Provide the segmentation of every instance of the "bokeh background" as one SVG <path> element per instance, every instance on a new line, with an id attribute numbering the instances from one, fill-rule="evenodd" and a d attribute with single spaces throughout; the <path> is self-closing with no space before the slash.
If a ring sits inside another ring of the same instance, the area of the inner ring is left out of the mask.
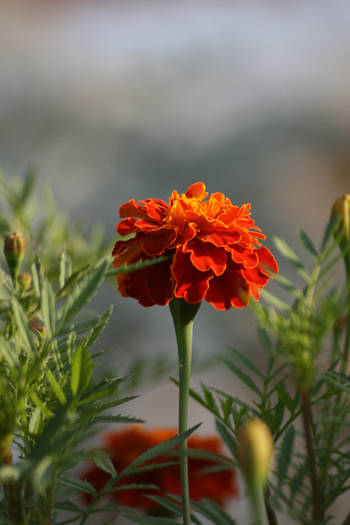
<path id="1" fill-rule="evenodd" d="M 282 236 L 301 254 L 296 231 L 302 226 L 317 243 L 335 197 L 350 190 L 350 5 L 348 1 L 208 0 L 92 0 L 0 0 L 0 165 L 6 177 L 23 174 L 29 165 L 39 168 L 40 184 L 50 181 L 59 208 L 65 208 L 86 233 L 97 223 L 104 224 L 107 238 L 114 239 L 119 205 L 131 198 L 157 197 L 167 200 L 173 188 L 183 192 L 191 182 L 204 181 L 209 192 L 223 191 L 236 203 L 251 202 L 255 221 L 269 237 L 267 244 L 273 251 L 272 235 Z M 115 311 L 102 343 L 113 350 L 104 364 L 119 374 L 136 359 L 161 355 L 175 363 L 175 341 L 167 308 L 144 309 L 133 300 L 121 299 L 113 287 L 107 287 L 91 308 L 115 304 Z M 257 363 L 263 365 L 250 310 L 219 312 L 203 304 L 196 325 L 194 352 L 200 362 L 224 350 L 226 344 L 253 354 Z M 168 383 L 166 372 L 163 383 L 145 385 L 145 394 L 130 407 L 130 413 L 147 418 L 149 425 L 176 425 L 176 388 Z M 202 380 L 246 396 L 223 369 L 209 367 L 193 377 L 194 386 Z M 213 421 L 195 405 L 191 406 L 191 422 L 203 421 L 203 431 L 213 430 Z M 281 271 L 290 271 L 281 260 Z"/>

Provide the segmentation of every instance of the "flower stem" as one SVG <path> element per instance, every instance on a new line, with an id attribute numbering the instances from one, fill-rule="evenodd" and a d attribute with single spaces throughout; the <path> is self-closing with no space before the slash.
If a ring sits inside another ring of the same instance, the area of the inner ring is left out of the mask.
<path id="1" fill-rule="evenodd" d="M 250 487 L 250 494 L 252 503 L 253 521 L 253 525 L 268 525 L 267 516 L 266 514 L 263 485 L 256 483 Z"/>
<path id="2" fill-rule="evenodd" d="M 177 342 L 178 350 L 179 372 L 179 433 L 182 434 L 187 430 L 188 406 L 190 378 L 191 372 L 192 344 L 193 320 L 199 308 L 200 304 L 188 304 L 184 299 L 174 298 L 170 303 L 170 309 L 173 319 Z M 190 510 L 190 502 L 188 476 L 187 440 L 183 440 L 180 446 L 180 473 L 183 520 L 183 525 L 190 525 L 191 521 Z"/>
<path id="3" fill-rule="evenodd" d="M 321 485 L 318 470 L 312 430 L 310 399 L 309 391 L 301 391 L 301 411 L 306 447 L 308 464 L 311 484 L 312 496 L 312 509 L 313 523 L 316 525 L 324 523 L 325 519 L 324 504 L 324 500 L 322 496 Z"/>

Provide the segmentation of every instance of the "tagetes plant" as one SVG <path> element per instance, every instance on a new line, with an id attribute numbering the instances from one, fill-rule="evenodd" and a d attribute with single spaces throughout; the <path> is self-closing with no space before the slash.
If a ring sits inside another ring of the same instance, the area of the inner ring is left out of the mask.
<path id="1" fill-rule="evenodd" d="M 178 464 L 163 465 L 177 458 L 166 456 L 158 456 L 153 462 L 162 466 L 158 468 L 137 473 L 123 478 L 119 485 L 126 485 L 131 486 L 135 484 L 154 485 L 159 489 L 145 489 L 141 491 L 136 488 L 114 491 L 109 495 L 116 503 L 153 513 L 161 511 L 158 502 L 147 497 L 147 495 L 164 496 L 168 494 L 180 495 L 181 491 Z M 176 435 L 176 430 L 167 428 L 145 429 L 139 425 L 133 425 L 124 430 L 118 430 L 106 433 L 103 437 L 104 441 L 103 449 L 108 453 L 117 472 L 120 473 L 145 451 Z M 208 497 L 223 506 L 225 501 L 238 495 L 235 471 L 231 469 L 209 472 L 204 470 L 219 465 L 217 461 L 196 457 L 189 457 L 189 487 L 191 500 L 198 501 Z M 223 455 L 223 444 L 217 436 L 191 436 L 188 440 L 188 446 L 189 450 L 205 451 L 217 455 Z M 98 492 L 104 488 L 109 479 L 110 475 L 93 464 L 81 477 L 91 483 Z M 84 494 L 85 501 L 89 503 L 92 498 L 89 494 Z M 140 467 L 148 466 L 151 462 L 147 462 Z M 118 487 L 117 483 L 114 488 Z"/>
<path id="2" fill-rule="evenodd" d="M 122 296 L 135 298 L 144 307 L 169 304 L 174 323 L 178 347 L 179 365 L 179 433 L 186 432 L 191 362 L 193 321 L 202 301 L 206 300 L 219 310 L 246 307 L 251 295 L 257 301 L 262 290 L 272 276 L 278 272 L 278 266 L 271 252 L 260 244 L 265 237 L 250 215 L 251 204 L 247 203 L 241 206 L 233 205 L 229 198 L 220 193 L 208 195 L 202 182 L 193 183 L 183 195 L 174 190 L 168 203 L 158 199 L 148 199 L 138 202 L 133 199 L 121 206 L 119 212 L 122 221 L 117 225 L 117 231 L 122 237 L 128 236 L 127 240 L 118 240 L 113 248 L 114 266 L 117 270 L 124 266 L 162 256 L 166 259 L 156 265 L 147 267 L 140 270 L 116 275 L 119 290 Z M 188 482 L 187 443 L 186 439 L 180 446 L 180 471 L 184 525 L 190 525 L 190 502 Z"/>

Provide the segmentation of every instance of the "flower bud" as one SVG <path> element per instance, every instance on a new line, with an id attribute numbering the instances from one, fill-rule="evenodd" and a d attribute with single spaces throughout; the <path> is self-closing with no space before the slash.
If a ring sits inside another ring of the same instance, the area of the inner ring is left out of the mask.
<path id="1" fill-rule="evenodd" d="M 343 245 L 350 241 L 350 196 L 348 193 L 337 199 L 334 203 L 331 210 L 331 218 L 336 218 L 339 222 L 335 231 L 336 235 L 342 234 L 340 240 L 340 244 Z"/>
<path id="2" fill-rule="evenodd" d="M 38 318 L 34 317 L 33 318 L 29 320 L 29 326 L 32 332 L 39 336 L 44 337 L 45 337 L 46 333 L 46 328 L 45 326 Z"/>
<path id="3" fill-rule="evenodd" d="M 31 285 L 32 281 L 32 277 L 30 273 L 25 272 L 20 274 L 19 274 L 17 278 L 18 283 L 22 291 L 25 291 L 29 289 Z"/>
<path id="4" fill-rule="evenodd" d="M 15 232 L 6 236 L 4 240 L 4 254 L 13 280 L 16 280 L 19 267 L 21 261 L 23 257 L 25 246 L 24 239 L 22 235 Z"/>
<path id="5" fill-rule="evenodd" d="M 239 462 L 244 476 L 248 485 L 252 487 L 261 486 L 265 486 L 269 474 L 273 451 L 273 439 L 270 431 L 266 424 L 259 419 L 255 418 L 246 420 L 239 429 L 238 434 L 239 456 Z"/>

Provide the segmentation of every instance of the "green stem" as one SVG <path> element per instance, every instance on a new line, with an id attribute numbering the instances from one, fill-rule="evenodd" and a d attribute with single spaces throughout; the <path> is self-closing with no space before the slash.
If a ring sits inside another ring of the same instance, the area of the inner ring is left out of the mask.
<path id="1" fill-rule="evenodd" d="M 268 525 L 267 517 L 266 512 L 265 506 L 264 493 L 263 488 L 261 484 L 256 483 L 256 484 L 250 486 L 249 491 L 251 498 L 252 503 L 253 519 L 253 525 Z"/>
<path id="2" fill-rule="evenodd" d="M 170 309 L 173 319 L 177 342 L 178 349 L 179 371 L 179 433 L 182 434 L 187 430 L 188 406 L 189 392 L 191 369 L 192 347 L 193 320 L 199 308 L 200 304 L 190 304 L 182 299 L 174 298 L 170 303 Z M 190 501 L 188 475 L 187 440 L 183 440 L 180 446 L 180 473 L 183 521 L 183 525 L 190 525 L 191 521 L 190 510 Z"/>
<path id="3" fill-rule="evenodd" d="M 322 495 L 321 485 L 319 477 L 313 436 L 312 431 L 310 400 L 310 396 L 308 391 L 303 391 L 301 394 L 301 410 L 307 455 L 312 494 L 312 509 L 313 523 L 316 525 L 324 523 L 325 519 L 324 502 Z"/>

